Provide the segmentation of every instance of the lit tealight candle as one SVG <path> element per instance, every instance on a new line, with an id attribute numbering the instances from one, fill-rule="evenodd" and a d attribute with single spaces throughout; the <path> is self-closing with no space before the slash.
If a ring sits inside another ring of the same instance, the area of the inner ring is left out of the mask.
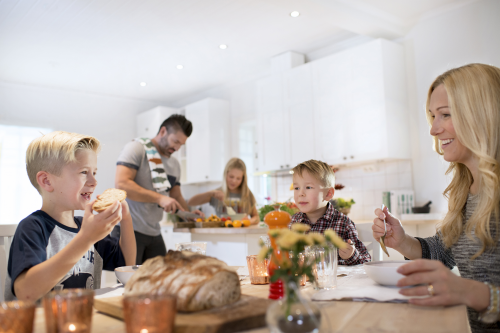
<path id="1" fill-rule="evenodd" d="M 87 325 L 79 323 L 70 323 L 64 325 L 62 331 L 64 333 L 85 333 L 89 332 Z"/>

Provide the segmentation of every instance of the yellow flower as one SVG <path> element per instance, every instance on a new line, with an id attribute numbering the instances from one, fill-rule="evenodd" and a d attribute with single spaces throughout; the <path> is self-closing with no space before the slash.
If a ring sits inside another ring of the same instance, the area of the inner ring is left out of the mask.
<path id="1" fill-rule="evenodd" d="M 268 254 L 269 248 L 265 246 L 263 246 L 259 252 L 257 256 L 257 260 L 260 262 L 262 262 L 267 258 Z"/>
<path id="2" fill-rule="evenodd" d="M 325 238 L 322 234 L 318 233 L 309 233 L 308 236 L 310 239 L 312 243 L 311 245 L 325 245 Z"/>
<path id="3" fill-rule="evenodd" d="M 299 233 L 303 233 L 307 232 L 311 229 L 309 225 L 301 223 L 295 223 L 291 225 L 291 230 Z"/>
<path id="4" fill-rule="evenodd" d="M 334 230 L 330 229 L 324 232 L 324 235 L 327 241 L 331 243 L 338 248 L 342 249 L 343 248 L 347 247 L 347 244 L 336 234 Z"/>
<path id="5" fill-rule="evenodd" d="M 286 229 L 284 229 L 284 230 L 278 238 L 277 241 L 278 246 L 284 250 L 289 250 L 301 239 L 300 234 L 294 232 Z"/>
<path id="6" fill-rule="evenodd" d="M 270 231 L 269 229 L 268 235 L 273 238 L 275 238 L 279 236 L 282 232 L 283 229 L 271 229 Z"/>

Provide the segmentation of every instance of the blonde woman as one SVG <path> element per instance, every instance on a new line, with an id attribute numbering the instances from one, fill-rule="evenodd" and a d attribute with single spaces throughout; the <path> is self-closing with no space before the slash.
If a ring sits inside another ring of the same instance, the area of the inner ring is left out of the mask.
<path id="1" fill-rule="evenodd" d="M 378 240 L 383 234 L 383 218 L 387 220 L 387 234 L 384 243 L 414 261 L 400 267 L 398 271 L 406 277 L 397 282 L 400 287 L 411 286 L 416 287 L 401 289 L 400 294 L 411 296 L 430 296 L 425 298 L 411 299 L 410 303 L 429 306 L 464 304 L 468 307 L 469 321 L 473 332 L 500 332 L 499 321 L 500 252 L 499 241 L 500 175 L 500 68 L 481 64 L 471 64 L 445 72 L 432 83 L 428 93 L 426 112 L 435 149 L 450 165 L 447 173 L 453 173 L 453 179 L 443 194 L 449 199 L 449 211 L 439 227 L 435 236 L 427 238 L 416 238 L 406 234 L 398 219 L 387 211 L 375 210 L 376 218 L 372 227 L 374 238 Z M 455 276 L 449 269 L 456 265 L 462 277 Z"/>
<path id="2" fill-rule="evenodd" d="M 249 215 L 251 224 L 257 224 L 259 221 L 259 216 L 256 207 L 256 201 L 252 193 L 248 187 L 246 167 L 245 163 L 240 158 L 232 158 L 227 163 L 224 171 L 222 187 L 215 190 L 199 194 L 192 197 L 188 202 L 189 207 L 203 204 L 209 202 L 216 210 L 217 215 L 227 214 L 226 207 L 232 207 L 236 213 L 244 213 Z"/>

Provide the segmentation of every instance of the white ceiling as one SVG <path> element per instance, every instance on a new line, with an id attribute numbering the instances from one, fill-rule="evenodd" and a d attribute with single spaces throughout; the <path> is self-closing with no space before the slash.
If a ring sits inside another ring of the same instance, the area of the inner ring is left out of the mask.
<path id="1" fill-rule="evenodd" d="M 404 36 L 419 18 L 432 12 L 468 3 L 475 0 L 161 0 L 0 0 L 0 81 L 49 87 L 161 102 L 167 104 L 209 88 L 269 70 L 269 58 L 289 50 L 306 53 L 360 34 L 391 39 Z M 290 18 L 289 13 L 296 10 L 302 14 L 297 18 Z M 228 50 L 219 49 L 219 44 L 228 44 Z M 185 66 L 182 70 L 175 69 L 178 64 Z M 146 87 L 140 87 L 140 82 L 147 82 Z"/>

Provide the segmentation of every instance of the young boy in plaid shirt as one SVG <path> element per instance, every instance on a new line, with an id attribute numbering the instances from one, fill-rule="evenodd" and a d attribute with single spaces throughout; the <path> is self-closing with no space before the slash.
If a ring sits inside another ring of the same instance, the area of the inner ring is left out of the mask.
<path id="1" fill-rule="evenodd" d="M 334 194 L 335 176 L 333 171 L 330 166 L 323 162 L 314 160 L 309 160 L 298 165 L 292 169 L 293 175 L 294 200 L 300 211 L 293 215 L 291 224 L 298 223 L 308 224 L 311 227 L 310 232 L 317 232 L 323 234 L 326 229 L 333 229 L 349 246 L 344 249 L 339 249 L 339 264 L 348 265 L 356 265 L 371 261 L 371 257 L 363 243 L 358 238 L 358 234 L 355 225 L 347 216 L 336 210 L 330 202 Z"/>

